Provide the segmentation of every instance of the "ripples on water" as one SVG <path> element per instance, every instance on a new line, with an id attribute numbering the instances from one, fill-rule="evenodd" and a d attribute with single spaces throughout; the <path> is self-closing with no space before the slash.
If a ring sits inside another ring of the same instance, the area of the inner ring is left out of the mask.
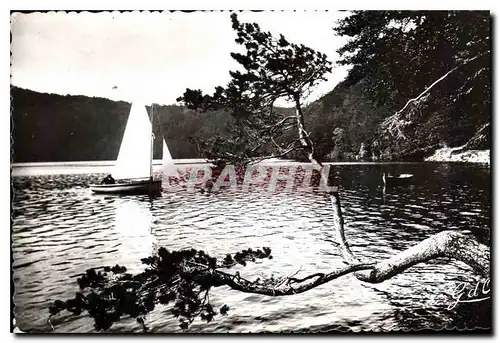
<path id="1" fill-rule="evenodd" d="M 329 272 L 343 265 L 335 245 L 329 198 L 318 191 L 273 193 L 257 190 L 246 193 L 224 189 L 211 195 L 181 191 L 164 193 L 162 197 L 153 199 L 140 196 L 107 196 L 91 194 L 86 186 L 102 176 L 93 174 L 14 177 L 12 247 L 15 290 L 14 298 L 17 323 L 21 330 L 28 332 L 51 332 L 47 320 L 49 303 L 55 299 L 72 297 L 78 289 L 75 276 L 92 267 L 119 264 L 127 266 L 131 272 L 141 270 L 140 259 L 153 253 L 161 246 L 171 249 L 196 248 L 220 256 L 246 248 L 272 247 L 274 259 L 241 268 L 242 276 L 253 279 L 261 275 L 288 275 L 301 268 L 300 276 L 315 272 Z M 301 294 L 285 297 L 271 297 L 241 293 L 225 287 L 214 288 L 210 298 L 214 305 L 229 304 L 229 315 L 209 324 L 196 321 L 190 326 L 189 332 L 247 332 L 307 330 L 397 330 L 451 327 L 491 327 L 491 303 L 487 301 L 459 305 L 450 311 L 442 304 L 431 305 L 432 296 L 444 296 L 461 282 L 474 283 L 474 276 L 469 267 L 459 262 L 442 260 L 412 267 L 404 273 L 380 284 L 365 284 L 349 275 Z M 333 184 L 339 185 L 346 226 L 346 235 L 356 256 L 372 260 L 383 259 L 445 229 L 468 230 L 482 243 L 490 245 L 490 169 L 471 165 L 429 164 L 401 165 L 403 166 L 357 165 L 332 166 Z M 399 172 L 416 174 L 416 185 L 382 191 L 381 175 L 383 168 L 398 168 Z M 148 317 L 148 326 L 155 332 L 180 332 L 177 321 L 165 308 L 159 307 Z M 93 324 L 85 315 L 78 318 L 62 315 L 53 321 L 55 332 L 93 332 Z M 134 321 L 125 319 L 110 330 L 118 332 L 137 332 L 141 329 Z"/>

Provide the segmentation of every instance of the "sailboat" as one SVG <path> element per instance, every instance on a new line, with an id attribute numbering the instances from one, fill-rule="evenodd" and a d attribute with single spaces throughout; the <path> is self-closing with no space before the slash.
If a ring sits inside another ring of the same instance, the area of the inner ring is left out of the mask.
<path id="1" fill-rule="evenodd" d="M 161 192 L 161 179 L 154 181 L 153 174 L 153 146 L 154 136 L 152 130 L 152 124 L 150 120 L 145 106 L 137 102 L 133 101 L 116 162 L 111 174 L 113 183 L 95 184 L 90 185 L 91 192 L 102 194 L 144 194 L 153 195 Z M 171 169 L 173 161 L 167 145 L 163 137 L 163 170 Z"/>

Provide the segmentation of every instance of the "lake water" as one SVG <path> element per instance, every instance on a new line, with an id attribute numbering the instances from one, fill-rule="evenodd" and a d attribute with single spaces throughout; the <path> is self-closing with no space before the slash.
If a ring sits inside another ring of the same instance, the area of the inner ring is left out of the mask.
<path id="1" fill-rule="evenodd" d="M 318 190 L 269 192 L 261 189 L 254 189 L 246 193 L 225 188 L 212 194 L 180 190 L 152 199 L 140 196 L 104 196 L 91 194 L 87 185 L 98 180 L 102 174 L 76 174 L 16 176 L 12 179 L 14 187 L 12 241 L 15 314 L 19 328 L 26 332 L 53 332 L 47 321 L 49 304 L 56 299 L 73 297 L 78 288 L 75 277 L 90 267 L 119 264 L 127 266 L 131 271 L 141 270 L 140 258 L 151 255 L 161 246 L 171 249 L 196 248 L 217 256 L 247 248 L 272 247 L 274 258 L 239 269 L 243 277 L 254 279 L 260 275 L 288 275 L 300 269 L 299 277 L 316 272 L 329 272 L 342 266 L 342 260 L 335 245 L 331 206 L 328 196 Z M 212 290 L 210 298 L 213 305 L 227 304 L 230 308 L 229 314 L 209 324 L 196 320 L 187 332 L 223 333 L 258 332 L 356 330 L 415 330 L 448 327 L 491 328 L 491 304 L 490 300 L 459 304 L 449 310 L 450 292 L 460 285 L 474 286 L 476 277 L 468 266 L 452 260 L 439 259 L 412 267 L 402 274 L 379 284 L 364 283 L 348 275 L 301 294 L 284 297 L 272 297 L 248 294 L 221 287 Z M 339 185 L 348 240 L 354 253 L 361 258 L 377 261 L 401 251 L 442 230 L 467 230 L 485 245 L 490 245 L 491 211 L 489 166 L 458 164 L 429 163 L 392 165 L 332 165 L 330 184 Z M 147 323 L 154 333 L 181 332 L 177 320 L 170 315 L 167 309 L 159 307 L 147 317 Z M 93 332 L 93 322 L 85 316 L 75 317 L 60 314 L 53 322 L 55 332 Z M 381 177 L 383 170 L 415 174 L 415 184 L 383 191 Z M 112 332 L 141 332 L 134 320 L 125 319 L 111 328 Z M 435 299 L 448 299 L 438 303 Z"/>

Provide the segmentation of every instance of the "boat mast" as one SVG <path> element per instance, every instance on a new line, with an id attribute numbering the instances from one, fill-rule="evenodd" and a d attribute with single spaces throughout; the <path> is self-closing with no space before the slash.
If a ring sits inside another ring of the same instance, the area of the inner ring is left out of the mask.
<path id="1" fill-rule="evenodd" d="M 150 135 L 151 141 L 150 162 L 150 180 L 153 180 L 153 165 L 152 167 L 153 161 L 153 156 L 154 138 L 153 127 L 154 119 L 154 115 L 153 111 L 154 107 L 154 103 L 152 103 L 151 108 L 151 137 Z"/>

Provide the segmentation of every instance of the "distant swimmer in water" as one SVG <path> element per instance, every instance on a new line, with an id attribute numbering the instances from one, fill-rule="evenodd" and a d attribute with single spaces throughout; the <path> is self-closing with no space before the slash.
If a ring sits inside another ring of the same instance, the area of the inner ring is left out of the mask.
<path id="1" fill-rule="evenodd" d="M 113 184 L 115 183 L 115 179 L 113 178 L 111 174 L 108 174 L 101 182 L 101 184 Z"/>

